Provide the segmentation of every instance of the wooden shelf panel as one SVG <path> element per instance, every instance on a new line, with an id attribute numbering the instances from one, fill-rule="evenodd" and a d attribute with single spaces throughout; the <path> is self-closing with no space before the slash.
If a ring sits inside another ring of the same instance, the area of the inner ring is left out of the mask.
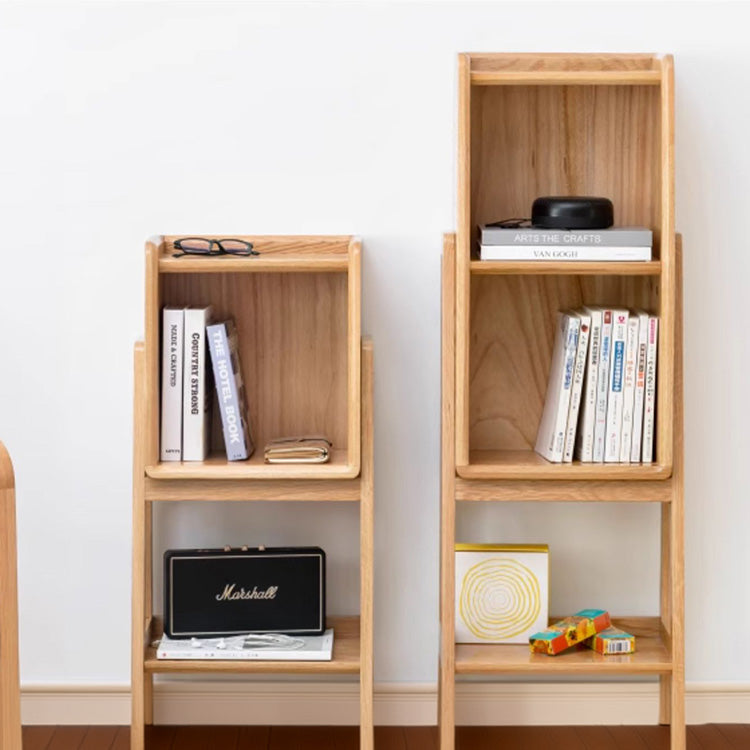
<path id="1" fill-rule="evenodd" d="M 636 653 L 627 655 L 604 656 L 588 649 L 574 650 L 555 656 L 530 653 L 528 645 L 507 645 L 455 644 L 455 670 L 457 674 L 591 674 L 605 675 L 644 674 L 665 674 L 671 672 L 672 664 L 668 641 L 662 630 L 659 618 L 647 617 L 613 618 L 614 625 L 636 636 Z"/>
<path id="2" fill-rule="evenodd" d="M 349 248 L 352 237 L 346 236 L 259 236 L 235 235 L 235 238 L 251 241 L 260 255 L 247 257 L 225 256 L 206 257 L 194 256 L 173 257 L 175 236 L 165 237 L 159 253 L 158 266 L 161 273 L 223 272 L 227 273 L 246 272 L 346 272 L 349 268 L 350 259 Z"/>
<path id="3" fill-rule="evenodd" d="M 359 467 L 350 465 L 346 450 L 333 451 L 329 462 L 322 464 L 264 464 L 262 449 L 256 449 L 255 454 L 246 461 L 227 461 L 225 456 L 212 456 L 202 462 L 164 462 L 146 467 L 146 475 L 152 479 L 163 480 L 304 480 L 352 479 L 358 475 Z"/>
<path id="4" fill-rule="evenodd" d="M 514 261 L 471 260 L 470 265 L 470 272 L 475 275 L 499 275 L 506 274 L 529 275 L 572 275 L 576 276 L 587 275 L 605 276 L 609 275 L 636 276 L 659 276 L 661 272 L 661 262 L 657 260 L 653 261 L 629 262 L 594 262 Z"/>
<path id="5" fill-rule="evenodd" d="M 156 649 L 150 645 L 146 650 L 144 667 L 147 672 L 157 673 L 242 673 L 265 674 L 269 673 L 300 674 L 358 674 L 360 669 L 360 618 L 356 616 L 327 618 L 327 626 L 334 629 L 333 659 L 327 662 L 305 661 L 228 661 L 206 660 L 160 660 L 156 658 Z M 162 636 L 163 628 L 160 618 L 155 618 L 151 640 L 156 640 Z"/>
<path id="6" fill-rule="evenodd" d="M 573 72 L 560 70 L 519 71 L 505 70 L 472 70 L 471 75 L 471 84 L 476 86 L 519 85 L 525 86 L 532 85 L 660 85 L 662 76 L 660 70 L 582 70 Z"/>
<path id="7" fill-rule="evenodd" d="M 568 464 L 560 463 L 551 463 L 533 451 L 511 450 L 492 451 L 488 450 L 476 450 L 469 453 L 469 464 L 455 467 L 459 477 L 466 479 L 542 480 L 593 480 L 604 481 L 627 480 L 666 480 L 671 474 L 671 468 L 657 463 L 649 464 L 613 464 L 572 462 Z"/>

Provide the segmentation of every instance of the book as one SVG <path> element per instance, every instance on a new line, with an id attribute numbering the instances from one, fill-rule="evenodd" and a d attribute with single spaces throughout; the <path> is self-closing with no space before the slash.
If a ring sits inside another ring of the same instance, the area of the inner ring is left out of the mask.
<path id="1" fill-rule="evenodd" d="M 623 412 L 625 352 L 629 314 L 628 310 L 622 309 L 612 310 L 612 329 L 609 386 L 607 406 L 607 419 L 604 452 L 604 462 L 620 462 L 620 448 Z"/>
<path id="2" fill-rule="evenodd" d="M 249 427 L 247 401 L 239 357 L 238 337 L 234 323 L 231 319 L 207 327 L 208 345 L 212 364 L 227 459 L 231 461 L 248 459 L 252 454 L 254 449 Z"/>
<path id="3" fill-rule="evenodd" d="M 544 229 L 536 227 L 511 227 L 488 224 L 480 227 L 480 244 L 484 246 L 544 246 L 604 248 L 631 247 L 651 249 L 653 242 L 652 231 L 644 227 L 615 227 L 607 229 Z"/>
<path id="4" fill-rule="evenodd" d="M 206 328 L 210 321 L 213 309 L 209 306 L 200 308 L 186 308 L 184 312 L 184 357 L 185 365 L 183 389 L 183 436 L 182 461 L 204 461 L 208 454 L 209 440 L 209 420 L 210 392 L 207 386 Z"/>
<path id="5" fill-rule="evenodd" d="M 647 262 L 652 260 L 652 250 L 650 246 L 593 246 L 531 245 L 489 245 L 481 244 L 479 254 L 480 260 L 499 261 L 554 261 L 577 262 Z"/>
<path id="6" fill-rule="evenodd" d="M 631 452 L 630 459 L 632 463 L 640 463 L 642 459 L 642 439 L 645 387 L 645 380 L 647 349 L 648 327 L 648 314 L 642 311 L 636 311 L 635 315 L 639 318 L 639 325 L 637 359 L 635 379 L 635 385 Z"/>
<path id="7" fill-rule="evenodd" d="M 628 320 L 626 336 L 624 374 L 622 424 L 620 446 L 620 463 L 631 463 L 632 436 L 633 432 L 636 378 L 637 370 L 638 346 L 640 319 L 637 314 L 631 314 Z"/>
<path id="8" fill-rule="evenodd" d="M 595 417 L 595 423 L 593 457 L 593 462 L 603 462 L 607 416 L 607 405 L 609 390 L 609 374 L 611 354 L 612 325 L 613 313 L 612 309 L 603 309 L 602 314 L 602 326 L 600 354 L 597 377 L 597 399 Z"/>
<path id="9" fill-rule="evenodd" d="M 247 636 L 236 636 L 221 638 L 206 638 L 170 639 L 167 635 L 163 635 L 157 649 L 157 659 L 176 660 L 262 660 L 285 661 L 331 661 L 334 635 L 334 629 L 328 629 L 320 636 L 300 636 L 251 634 Z"/>
<path id="10" fill-rule="evenodd" d="M 650 464 L 653 460 L 654 447 L 653 443 L 655 416 L 657 353 L 658 317 L 649 315 L 648 322 L 644 402 L 642 448 L 642 461 Z"/>
<path id="11" fill-rule="evenodd" d="M 183 385 L 184 317 L 184 308 L 164 307 L 162 314 L 162 342 L 160 456 L 161 461 L 182 461 Z"/>
<path id="12" fill-rule="evenodd" d="M 582 311 L 590 317 L 589 343 L 586 361 L 584 386 L 581 401 L 579 422 L 576 439 L 576 454 L 579 460 L 586 462 L 593 462 L 594 433 L 596 416 L 597 394 L 597 379 L 599 366 L 602 326 L 602 309 L 585 307 Z"/>
<path id="13" fill-rule="evenodd" d="M 579 318 L 580 323 L 576 355 L 574 363 L 573 377 L 563 453 L 563 462 L 571 462 L 573 458 L 581 399 L 589 344 L 591 321 L 591 317 L 585 312 L 575 312 L 571 314 Z"/>
<path id="14" fill-rule="evenodd" d="M 580 327 L 580 320 L 577 316 L 565 313 L 558 313 L 555 334 L 555 340 L 544 408 L 537 435 L 535 451 L 551 462 L 562 462 L 573 377 L 573 373 Z"/>
<path id="15" fill-rule="evenodd" d="M 300 437 L 278 438 L 267 443 L 264 449 L 264 459 L 266 463 L 276 464 L 285 463 L 324 463 L 329 460 L 332 446 L 331 442 L 324 436 L 302 436 Z"/>

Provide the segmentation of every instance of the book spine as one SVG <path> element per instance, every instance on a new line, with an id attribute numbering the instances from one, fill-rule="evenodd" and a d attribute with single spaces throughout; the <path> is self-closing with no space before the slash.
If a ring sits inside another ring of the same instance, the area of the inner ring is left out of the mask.
<path id="1" fill-rule="evenodd" d="M 644 228 L 626 228 L 603 230 L 546 230 L 530 227 L 513 228 L 493 227 L 483 227 L 480 232 L 481 244 L 492 246 L 540 246 L 617 247 L 646 247 L 650 249 L 653 243 L 652 231 Z"/>
<path id="2" fill-rule="evenodd" d="M 208 344 L 212 364 L 225 445 L 228 460 L 243 460 L 249 457 L 248 447 L 246 444 L 242 424 L 241 406 L 234 374 L 229 339 L 225 322 L 207 327 Z"/>
<path id="3" fill-rule="evenodd" d="M 161 461 L 182 461 L 183 384 L 184 310 L 164 307 L 163 311 L 162 332 L 162 371 L 160 457 Z"/>
<path id="4" fill-rule="evenodd" d="M 536 443 L 536 451 L 552 462 L 562 462 L 569 406 L 580 321 L 575 317 L 558 312 L 556 335 L 545 403 Z"/>
<path id="5" fill-rule="evenodd" d="M 638 349 L 639 328 L 640 320 L 638 315 L 631 315 L 628 321 L 625 354 L 625 362 L 622 423 L 620 454 L 620 462 L 630 463 L 631 459 L 632 440 L 634 419 L 635 390 Z"/>
<path id="6" fill-rule="evenodd" d="M 644 463 L 651 463 L 653 459 L 653 442 L 655 418 L 656 392 L 657 348 L 658 324 L 658 318 L 654 316 L 649 316 L 648 326 L 647 350 L 644 407 L 643 430 L 642 459 Z"/>
<path id="7" fill-rule="evenodd" d="M 575 313 L 579 321 L 579 330 L 576 354 L 574 363 L 573 380 L 571 391 L 563 454 L 563 462 L 571 462 L 573 458 L 584 377 L 590 333 L 590 316 L 580 313 Z"/>
<path id="8" fill-rule="evenodd" d="M 642 438 L 645 392 L 645 382 L 648 335 L 648 323 L 649 317 L 646 313 L 638 312 L 639 324 L 638 345 L 635 386 L 631 454 L 630 458 L 632 463 L 639 463 L 642 459 Z"/>
<path id="9" fill-rule="evenodd" d="M 605 441 L 605 462 L 620 462 L 620 448 L 623 412 L 625 353 L 629 315 L 627 310 L 615 310 L 613 316 L 608 402 L 607 407 L 607 421 Z"/>
<path id="10" fill-rule="evenodd" d="M 586 309 L 587 313 L 590 317 L 589 347 L 587 356 L 584 389 L 582 398 L 580 422 L 576 443 L 576 453 L 579 459 L 584 462 L 593 462 L 594 435 L 597 400 L 597 378 L 599 367 L 602 327 L 602 311 L 597 309 Z"/>
<path id="11" fill-rule="evenodd" d="M 613 310 L 602 310 L 602 334 L 597 379 L 597 396 L 594 439 L 593 462 L 604 462 L 604 450 L 607 416 L 607 405 L 609 389 L 609 373 L 611 354 L 612 326 Z"/>
<path id="12" fill-rule="evenodd" d="M 183 400 L 183 461 L 204 461 L 208 454 L 208 413 L 209 403 L 207 387 L 206 350 L 206 329 L 210 316 L 210 308 L 191 309 L 187 308 L 185 312 L 184 344 L 185 348 L 185 366 Z"/>
<path id="13" fill-rule="evenodd" d="M 583 246 L 541 245 L 526 246 L 522 245 L 490 245 L 482 244 L 480 248 L 480 260 L 513 261 L 616 262 L 640 262 L 652 260 L 652 251 L 650 246 L 597 246 L 587 247 Z"/>

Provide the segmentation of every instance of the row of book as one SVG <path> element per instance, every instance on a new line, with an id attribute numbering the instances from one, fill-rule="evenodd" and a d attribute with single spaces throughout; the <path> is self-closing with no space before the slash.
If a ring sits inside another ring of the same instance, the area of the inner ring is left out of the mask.
<path id="1" fill-rule="evenodd" d="M 480 259 L 499 261 L 620 261 L 650 261 L 652 257 L 652 231 L 643 227 L 621 227 L 597 230 L 576 230 L 556 229 L 552 230 L 526 226 L 507 227 L 501 222 L 496 225 L 485 225 L 480 228 Z"/>
<path id="2" fill-rule="evenodd" d="M 595 307 L 585 307 L 580 310 L 558 313 L 554 347 L 546 398 L 535 447 L 536 452 L 552 462 L 571 462 L 574 457 L 584 462 L 648 463 L 653 461 L 656 391 L 658 317 L 641 311 Z"/>
<path id="3" fill-rule="evenodd" d="M 254 452 L 247 417 L 247 403 L 239 359 L 237 335 L 233 320 L 213 323 L 211 306 L 199 308 L 164 307 L 162 314 L 162 360 L 160 457 L 162 461 L 204 461 L 209 454 L 211 437 L 210 418 L 212 402 L 216 401 L 221 418 L 224 445 L 228 460 L 245 460 Z"/>

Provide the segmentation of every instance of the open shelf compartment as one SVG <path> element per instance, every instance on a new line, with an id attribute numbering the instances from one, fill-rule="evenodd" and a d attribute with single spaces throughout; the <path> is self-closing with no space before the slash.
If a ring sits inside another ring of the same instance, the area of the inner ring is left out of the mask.
<path id="1" fill-rule="evenodd" d="M 157 659 L 156 648 L 149 644 L 160 639 L 163 633 L 163 620 L 155 617 L 151 623 L 145 656 L 144 668 L 146 672 L 157 673 L 191 673 L 318 674 L 358 674 L 360 670 L 360 618 L 356 616 L 342 616 L 327 618 L 326 627 L 334 629 L 334 640 L 332 661 L 316 661 L 204 660 L 171 660 Z"/>
<path id="2" fill-rule="evenodd" d="M 156 480 L 205 479 L 215 480 L 352 479 L 360 473 L 360 241 L 349 236 L 294 237 L 238 236 L 251 242 L 261 255 L 244 258 L 224 257 L 172 256 L 175 237 L 161 237 L 147 243 L 147 363 L 149 419 L 150 431 L 145 474 Z M 248 461 L 226 461 L 218 417 L 214 414 L 210 458 L 203 462 L 162 462 L 158 461 L 161 310 L 165 306 L 212 306 L 216 320 L 235 319 L 255 453 Z M 263 461 L 263 445 L 277 437 L 323 434 L 333 442 L 332 460 L 320 465 L 266 465 Z"/>
<path id="3" fill-rule="evenodd" d="M 455 644 L 455 670 L 457 674 L 590 674 L 594 675 L 649 674 L 666 674 L 672 671 L 669 640 L 658 617 L 628 617 L 624 618 L 613 618 L 614 625 L 636 636 L 636 650 L 633 654 L 604 656 L 586 648 L 572 649 L 556 656 L 531 653 L 528 645 L 515 645 Z"/>

